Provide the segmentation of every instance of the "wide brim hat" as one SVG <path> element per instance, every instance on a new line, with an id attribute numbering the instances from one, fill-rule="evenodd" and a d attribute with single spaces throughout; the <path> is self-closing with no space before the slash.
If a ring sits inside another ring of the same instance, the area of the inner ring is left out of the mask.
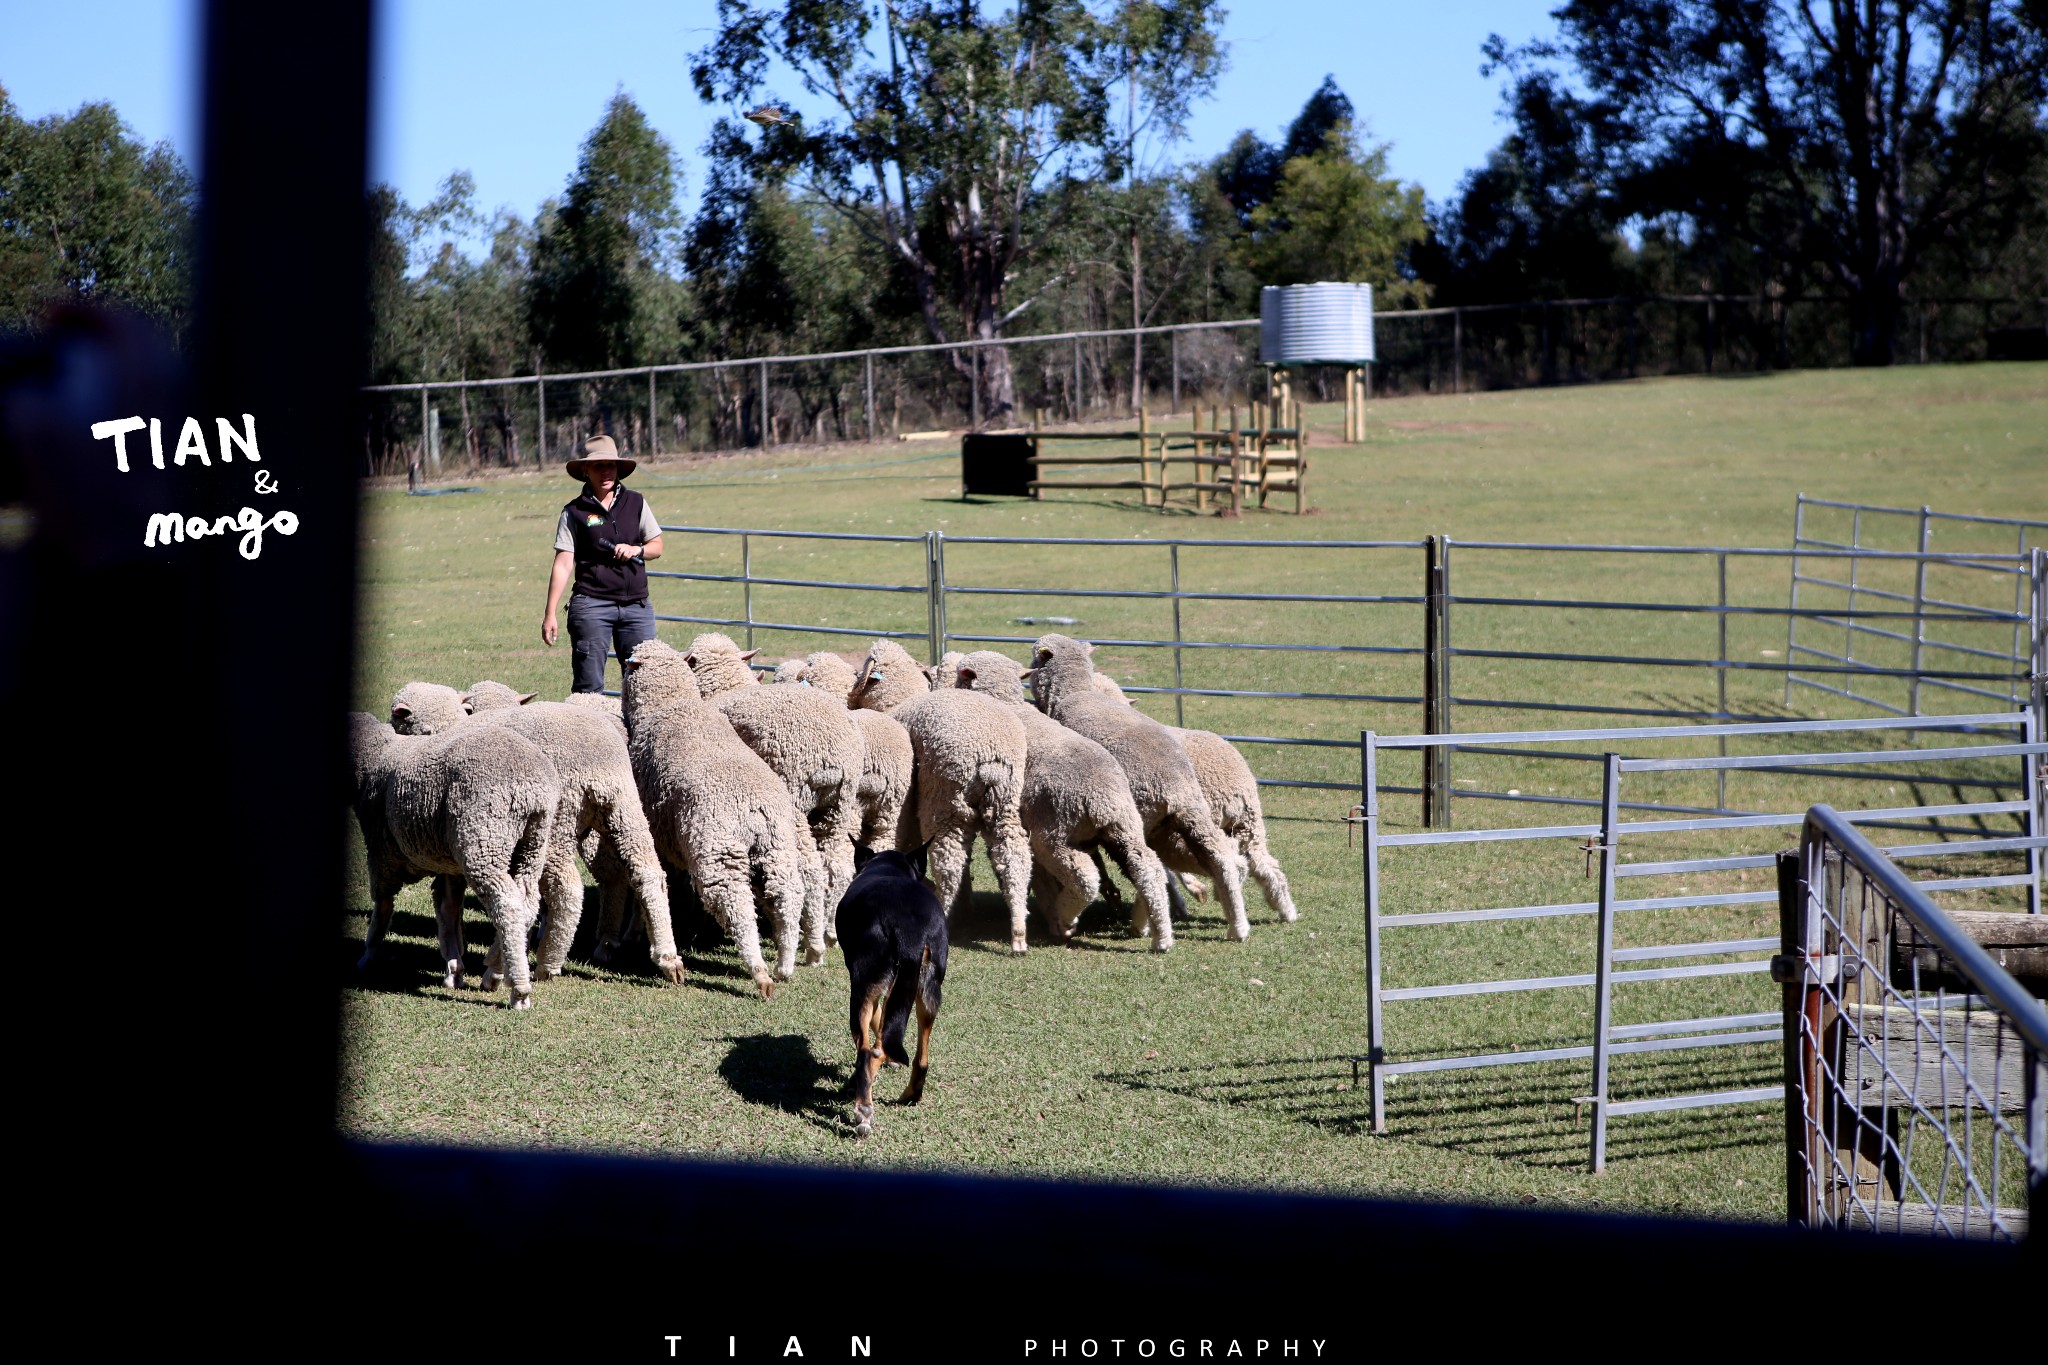
<path id="1" fill-rule="evenodd" d="M 622 479 L 632 474 L 637 467 L 637 461 L 619 454 L 613 438 L 608 435 L 599 434 L 588 438 L 582 442 L 577 455 L 566 462 L 565 471 L 571 478 L 581 481 L 587 480 L 586 466 L 593 462 L 611 462 L 620 466 L 618 477 Z"/>

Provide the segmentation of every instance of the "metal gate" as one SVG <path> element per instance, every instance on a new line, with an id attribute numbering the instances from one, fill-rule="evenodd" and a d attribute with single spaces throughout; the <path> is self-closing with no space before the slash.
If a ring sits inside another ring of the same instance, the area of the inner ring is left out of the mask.
<path id="1" fill-rule="evenodd" d="M 1784 984 L 1788 1212 L 1792 1222 L 2011 1241 L 2023 1239 L 2048 1202 L 2048 1011 L 1910 879 L 1835 810 L 1819 805 L 1806 814 L 1800 850 L 1780 856 L 1782 943 L 1772 974 Z"/>
<path id="2" fill-rule="evenodd" d="M 2031 711 L 1945 717 L 1599 730 L 1384 737 L 1361 734 L 1361 800 L 1351 819 L 1364 828 L 1363 868 L 1368 1000 L 1367 1053 L 1353 1062 L 1369 1069 L 1372 1129 L 1386 1131 L 1386 1082 L 1399 1075 L 1586 1059 L 1592 1063 L 1591 1087 L 1577 1103 L 1592 1109 L 1590 1167 L 1605 1168 L 1608 1120 L 1647 1112 L 1779 1100 L 1782 1086 L 1622 1100 L 1610 1093 L 1609 1064 L 1614 1056 L 1769 1042 L 1782 1037 L 1777 1009 L 1616 1025 L 1611 1022 L 1615 986 L 1716 976 L 1767 974 L 1779 936 L 1761 917 L 1753 936 L 1616 949 L 1615 916 L 1701 907 L 1775 904 L 1776 890 L 1622 898 L 1619 882 L 1772 866 L 1771 854 L 1624 862 L 1622 847 L 1686 832 L 1799 826 L 1803 814 L 1709 814 L 1623 821 L 1623 809 L 1670 810 L 1670 806 L 1621 799 L 1625 776 L 1661 772 L 1806 770 L 1835 776 L 1961 759 L 2018 760 L 2017 799 L 1880 807 L 1849 812 L 1844 820 L 1928 831 L 1944 841 L 1889 848 L 1890 858 L 2024 851 L 2026 872 L 1921 882 L 1924 891 L 2024 887 L 2029 911 L 2039 912 L 2042 820 L 2038 796 L 2042 753 L 2037 718 Z M 1605 753 L 1599 823 L 1396 834 L 1381 833 L 1378 770 L 1380 752 L 1474 743 L 1503 747 L 1570 742 L 1881 732 L 1912 735 L 1940 730 L 2017 734 L 2019 742 L 1870 750 L 1674 758 L 1631 758 Z M 1400 847 L 1547 840 L 1583 841 L 1589 874 L 1597 867 L 1598 899 L 1573 903 L 1503 906 L 1391 915 L 1382 910 L 1381 850 Z M 1450 982 L 1389 989 L 1384 986 L 1384 933 L 1433 925 L 1493 923 L 1556 917 L 1588 917 L 1595 923 L 1585 972 L 1542 977 Z M 1391 1057 L 1384 1010 L 1387 1003 L 1591 987 L 1594 997 L 1592 1036 L 1588 1043 L 1456 1056 Z M 2014 816 L 2014 833 L 2000 838 L 1949 821 Z"/>

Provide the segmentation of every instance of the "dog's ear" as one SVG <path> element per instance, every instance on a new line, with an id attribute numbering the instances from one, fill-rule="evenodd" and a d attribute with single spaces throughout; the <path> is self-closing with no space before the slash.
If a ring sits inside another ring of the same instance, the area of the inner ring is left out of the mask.
<path id="1" fill-rule="evenodd" d="M 929 839 L 915 849 L 905 854 L 916 877 L 921 881 L 928 880 L 928 853 L 933 841 Z"/>
<path id="2" fill-rule="evenodd" d="M 856 843 L 854 847 L 854 865 L 857 872 L 865 867 L 876 855 L 876 851 L 865 844 Z"/>

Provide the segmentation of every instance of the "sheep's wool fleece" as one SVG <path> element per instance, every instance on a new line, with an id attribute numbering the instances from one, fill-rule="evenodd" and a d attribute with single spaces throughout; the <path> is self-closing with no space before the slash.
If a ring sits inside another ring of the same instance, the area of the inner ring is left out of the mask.
<path id="1" fill-rule="evenodd" d="M 1171 943 L 1163 868 L 1144 843 L 1144 827 L 1122 769 L 1105 747 L 1035 710 L 1025 695 L 1019 664 L 997 652 L 978 651 L 964 656 L 956 669 L 957 685 L 1002 702 L 1024 725 L 1029 751 L 1019 809 L 1037 861 L 1062 885 L 1059 929 L 1064 932 L 1098 890 L 1098 878 L 1085 852 L 1099 843 L 1110 851 L 1138 887 L 1144 908 L 1153 915 L 1155 940 L 1161 948 Z"/>
<path id="2" fill-rule="evenodd" d="M 1186 753 L 1166 727 L 1127 704 L 1113 700 L 1096 689 L 1088 646 L 1063 635 L 1049 634 L 1036 641 L 1033 685 L 1041 709 L 1060 723 L 1085 734 L 1108 750 L 1124 769 L 1140 812 L 1150 830 L 1173 806 L 1197 803 L 1206 811 L 1207 803 Z"/>
<path id="3" fill-rule="evenodd" d="M 848 704 L 859 709 L 890 712 L 911 699 L 932 692 L 930 673 L 893 640 L 877 640 L 872 644 L 867 658 L 858 672 Z"/>
<path id="4" fill-rule="evenodd" d="M 560 778 L 552 761 L 526 738 L 506 730 L 460 728 L 441 736 L 402 736 L 371 715 L 351 713 L 352 765 L 358 813 L 374 812 L 412 872 L 423 874 L 469 874 L 485 866 L 510 871 L 520 841 L 538 815 L 552 816 L 560 797 Z"/>
<path id="5" fill-rule="evenodd" d="M 799 915 L 810 891 L 809 870 L 815 852 L 782 780 L 741 739 L 721 711 L 701 699 L 696 676 L 683 657 L 659 639 L 638 644 L 629 663 L 624 693 L 633 768 L 661 857 L 669 866 L 688 872 L 706 907 L 731 933 L 764 989 L 767 978 L 755 925 L 751 879 L 758 870 L 778 939 L 778 964 L 773 976 L 786 980 L 794 968 Z"/>

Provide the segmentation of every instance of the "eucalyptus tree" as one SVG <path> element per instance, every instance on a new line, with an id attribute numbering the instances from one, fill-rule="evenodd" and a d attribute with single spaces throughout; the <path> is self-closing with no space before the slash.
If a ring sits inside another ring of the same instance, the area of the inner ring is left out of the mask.
<path id="1" fill-rule="evenodd" d="M 1929 254 L 1986 222 L 2009 218 L 2016 200 L 2038 193 L 2042 106 L 2048 95 L 2048 16 L 2039 0 L 1570 0 L 1554 12 L 1560 39 L 1509 51 L 1497 37 L 1487 45 L 1492 59 L 1530 64 L 1568 59 L 1588 93 L 1587 107 L 1613 130 L 1639 184 L 1663 183 L 1684 194 L 1680 210 L 1709 220 L 1717 216 L 1759 243 L 1788 235 L 1850 295 L 1857 363 L 1890 363 L 1906 284 Z M 1699 204 L 1699 191 L 1717 185 L 1723 204 Z M 1638 207 L 1648 216 L 1664 206 L 1647 202 Z"/>
<path id="2" fill-rule="evenodd" d="M 70 115 L 24 120 L 4 88 L 0 88 L 0 328 L 23 329 L 33 326 L 48 305 L 65 299 L 129 306 L 177 332 L 189 314 L 194 180 L 168 143 L 145 147 L 108 103 L 86 103 Z"/>
<path id="3" fill-rule="evenodd" d="M 926 331 L 934 341 L 991 340 L 1061 282 L 1062 272 L 1039 268 L 1090 187 L 1115 184 L 1142 153 L 1143 140 L 1180 137 L 1191 101 L 1212 89 L 1222 63 L 1217 0 L 1020 0 L 1000 6 L 973 0 L 786 0 L 779 6 L 720 0 L 717 36 L 693 56 L 692 79 L 702 100 L 752 109 L 759 131 L 749 134 L 735 117 L 721 119 L 706 150 L 738 170 L 734 183 L 789 178 L 793 189 L 829 208 L 880 248 L 906 278 Z M 983 411 L 993 417 L 1015 410 L 1013 371 L 1000 347 L 977 363 L 958 351 L 952 361 L 962 376 L 979 376 Z M 771 86 L 776 72 L 791 73 L 812 105 L 830 110 L 812 120 L 789 108 Z"/>

